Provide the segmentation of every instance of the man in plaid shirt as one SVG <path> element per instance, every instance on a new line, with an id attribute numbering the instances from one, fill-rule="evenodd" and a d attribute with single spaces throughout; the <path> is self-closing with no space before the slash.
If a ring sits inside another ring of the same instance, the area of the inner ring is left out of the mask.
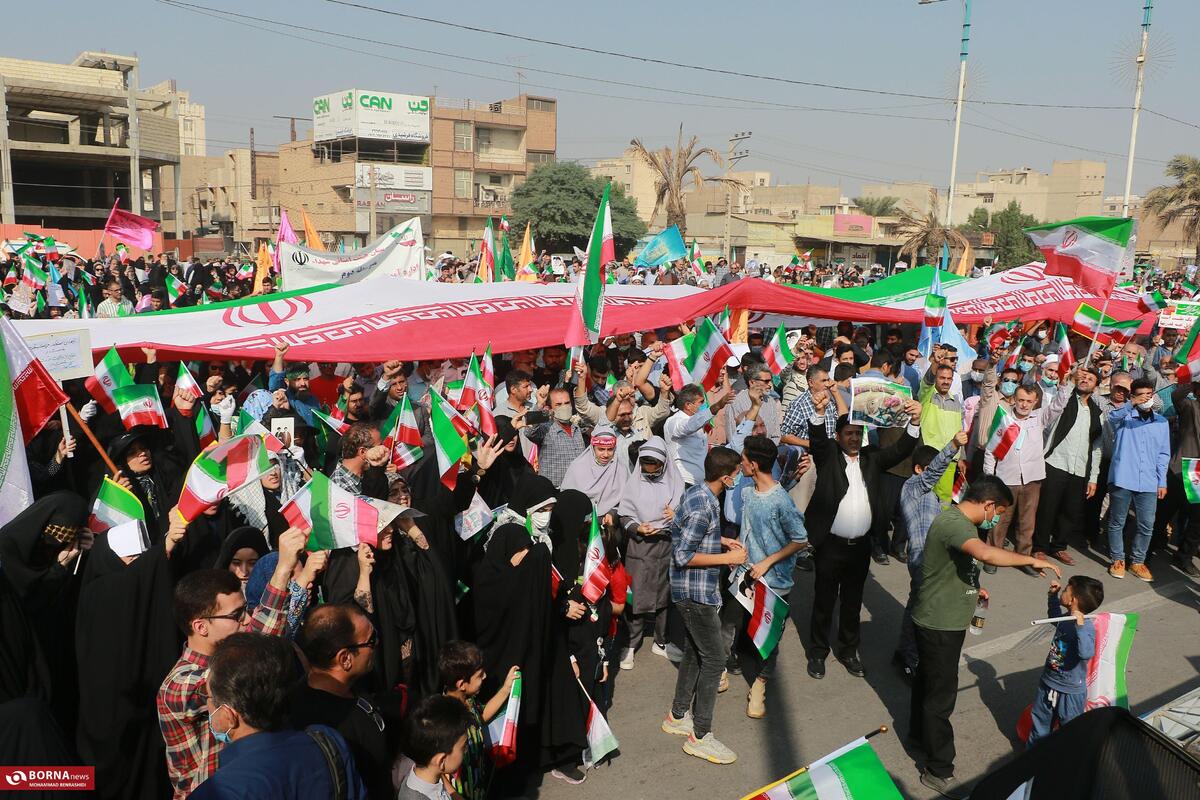
<path id="1" fill-rule="evenodd" d="M 538 470 L 540 475 L 549 479 L 556 488 L 560 485 L 570 465 L 586 448 L 581 429 L 574 417 L 570 392 L 560 388 L 548 391 L 549 410 L 553 418 L 549 421 L 528 427 L 520 416 L 514 418 L 514 427 L 522 431 L 524 438 L 539 447 Z M 542 393 L 539 389 L 539 400 Z"/>
<path id="2" fill-rule="evenodd" d="M 207 673 L 209 657 L 218 642 L 241 630 L 279 636 L 286 626 L 287 586 L 308 534 L 293 527 L 280 536 L 278 564 L 256 610 L 247 621 L 246 604 L 239 579 L 229 570 L 198 570 L 182 578 L 175 590 L 175 620 L 187 636 L 187 643 L 181 656 L 160 687 L 157 698 L 159 723 L 166 747 L 168 768 L 176 800 L 186 797 L 216 770 L 222 744 L 209 727 L 207 707 Z"/>

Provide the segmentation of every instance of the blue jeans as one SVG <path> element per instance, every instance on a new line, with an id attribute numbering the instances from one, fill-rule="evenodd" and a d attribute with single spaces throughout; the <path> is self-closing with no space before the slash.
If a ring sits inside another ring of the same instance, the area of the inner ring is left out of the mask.
<path id="1" fill-rule="evenodd" d="M 1132 552 L 1129 559 L 1129 564 L 1143 564 L 1152 536 L 1158 499 L 1155 491 L 1137 492 L 1109 484 L 1109 502 L 1108 541 L 1110 558 L 1114 561 L 1125 561 L 1124 540 L 1124 528 L 1129 508 L 1132 503 L 1135 513 L 1137 529 L 1132 542 Z"/>
<path id="2" fill-rule="evenodd" d="M 694 733 L 697 739 L 703 738 L 711 729 L 717 691 L 728 653 L 723 636 L 718 606 L 705 605 L 688 599 L 674 603 L 684 623 L 686 635 L 683 647 L 683 658 L 678 668 L 677 681 L 671 712 L 676 719 L 682 718 L 692 708 Z"/>
<path id="3" fill-rule="evenodd" d="M 915 671 L 918 664 L 918 654 L 912 613 L 916 598 L 921 585 L 923 573 L 921 564 L 915 565 L 910 561 L 907 565 L 910 576 L 910 593 L 902 617 L 900 636 L 897 649 L 905 664 Z"/>

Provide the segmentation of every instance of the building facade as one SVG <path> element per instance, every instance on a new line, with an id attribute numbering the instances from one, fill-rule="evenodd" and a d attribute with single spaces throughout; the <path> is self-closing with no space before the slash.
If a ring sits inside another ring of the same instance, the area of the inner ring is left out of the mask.
<path id="1" fill-rule="evenodd" d="M 150 87 L 146 91 L 153 94 L 169 98 L 175 102 L 179 121 L 180 156 L 207 156 L 206 129 L 206 110 L 204 105 L 190 101 L 190 92 L 179 90 L 174 79 L 170 79 Z"/>
<path id="2" fill-rule="evenodd" d="M 267 152 L 251 152 L 247 147 L 227 151 L 223 156 L 183 156 L 181 163 L 182 226 L 185 238 L 221 238 L 221 253 L 244 256 L 256 253 L 260 243 L 274 241 L 281 213 L 279 189 L 279 154 Z M 163 175 L 165 198 L 163 210 L 164 224 L 170 228 L 175 218 L 173 174 Z"/>
<path id="3" fill-rule="evenodd" d="M 588 169 L 593 176 L 602 178 L 622 187 L 625 195 L 635 200 L 638 215 L 650 230 L 655 230 L 653 215 L 656 202 L 656 174 L 649 165 L 630 148 L 618 157 L 601 159 Z"/>
<path id="4" fill-rule="evenodd" d="M 964 224 L 975 209 L 984 208 L 990 213 L 1001 211 L 1014 200 L 1019 204 L 1022 211 L 1042 222 L 1065 220 L 1080 216 L 1101 214 L 1106 168 L 1105 162 L 1078 160 L 1074 161 L 1054 161 L 1049 175 L 1027 167 L 979 172 L 974 182 L 956 184 L 952 225 Z"/>
<path id="5" fill-rule="evenodd" d="M 136 57 L 84 51 L 68 65 L 0 57 L 0 223 L 40 225 L 71 230 L 101 228 L 116 200 L 123 208 L 158 220 L 161 212 L 161 168 L 179 170 L 181 149 L 178 104 L 174 99 L 140 87 L 139 63 Z"/>

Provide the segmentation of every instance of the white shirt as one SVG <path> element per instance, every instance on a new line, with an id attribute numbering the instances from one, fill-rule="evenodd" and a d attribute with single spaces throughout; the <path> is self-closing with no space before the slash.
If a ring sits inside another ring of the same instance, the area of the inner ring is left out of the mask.
<path id="1" fill-rule="evenodd" d="M 664 424 L 664 436 L 666 443 L 668 457 L 673 459 L 685 482 L 690 485 L 698 484 L 704 480 L 704 461 L 708 451 L 708 439 L 703 427 L 714 418 L 708 408 L 703 408 L 690 417 L 681 410 L 674 413 Z"/>
<path id="2" fill-rule="evenodd" d="M 872 513 L 867 488 L 862 476 L 859 456 L 844 455 L 847 461 L 845 471 L 848 482 L 848 486 L 831 526 L 831 534 L 847 539 L 856 539 L 862 537 L 869 531 L 872 521 Z"/>

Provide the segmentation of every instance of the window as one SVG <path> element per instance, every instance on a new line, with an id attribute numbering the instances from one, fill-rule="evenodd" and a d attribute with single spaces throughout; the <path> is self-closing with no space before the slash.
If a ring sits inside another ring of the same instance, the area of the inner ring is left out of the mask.
<path id="1" fill-rule="evenodd" d="M 471 198 L 471 190 L 472 176 L 470 170 L 456 170 L 454 173 L 454 197 L 457 198 L 467 199 Z"/>
<path id="2" fill-rule="evenodd" d="M 994 202 L 994 194 L 989 193 L 987 194 L 981 194 L 980 197 L 981 201 L 986 204 L 990 204 Z"/>
<path id="3" fill-rule="evenodd" d="M 469 233 L 472 229 L 472 219 L 467 217 L 460 217 L 458 220 L 458 229 L 459 233 Z"/>
<path id="4" fill-rule="evenodd" d="M 454 124 L 454 150 L 461 151 L 469 151 L 473 150 L 473 131 L 471 122 L 456 121 Z"/>
<path id="5" fill-rule="evenodd" d="M 194 145 L 190 143 L 185 143 L 184 148 L 184 155 L 194 155 Z"/>
<path id="6" fill-rule="evenodd" d="M 492 143 L 492 129 L 480 128 L 476 133 L 477 143 L 481 149 L 490 147 Z"/>
<path id="7" fill-rule="evenodd" d="M 186 118 L 183 121 L 183 128 L 185 132 L 189 133 L 193 131 L 193 120 Z"/>
<path id="8" fill-rule="evenodd" d="M 533 98 L 528 98 L 528 109 L 533 111 L 556 112 L 556 102 L 553 100 L 548 100 Z"/>
<path id="9" fill-rule="evenodd" d="M 488 181 L 487 181 L 489 185 L 503 185 L 503 176 L 496 174 L 489 174 L 488 177 Z"/>
<path id="10" fill-rule="evenodd" d="M 535 164 L 537 165 L 555 162 L 555 154 L 551 152 L 531 152 L 533 151 L 527 153 L 527 159 L 528 163 Z M 609 176 L 611 180 L 615 176 Z"/>

